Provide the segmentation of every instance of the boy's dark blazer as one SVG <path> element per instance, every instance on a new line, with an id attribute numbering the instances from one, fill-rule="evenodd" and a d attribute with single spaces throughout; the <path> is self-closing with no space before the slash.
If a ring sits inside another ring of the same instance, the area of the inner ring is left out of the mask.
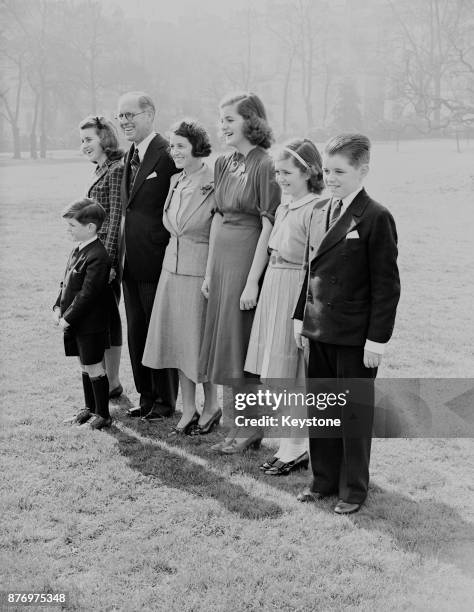
<path id="1" fill-rule="evenodd" d="M 335 225 L 327 232 L 330 199 L 316 204 L 311 217 L 305 256 L 306 273 L 300 289 L 300 294 L 294 314 L 295 319 L 303 320 L 302 334 L 312 340 L 331 344 L 351 346 L 364 346 L 366 339 L 381 343 L 387 343 L 392 334 L 400 291 L 400 282 L 397 264 L 397 233 L 393 217 L 387 209 L 370 198 L 363 188 L 357 195 Z"/>
<path id="2" fill-rule="evenodd" d="M 161 270 L 162 262 L 169 239 L 169 233 L 163 225 L 163 207 L 169 190 L 170 178 L 177 170 L 167 150 L 169 144 L 161 135 L 156 134 L 149 144 L 135 179 L 133 187 L 130 194 L 128 190 L 131 157 L 133 156 L 134 146 L 130 148 L 125 158 L 125 169 L 121 189 L 121 196 L 124 218 L 121 249 L 125 248 L 125 257 L 128 271 L 133 279 L 140 281 L 158 282 Z"/>
<path id="3" fill-rule="evenodd" d="M 98 238 L 81 249 L 75 259 L 73 250 L 70 256 L 66 268 L 64 279 L 61 285 L 61 290 L 54 306 L 60 308 L 61 316 L 69 323 L 72 333 L 85 334 L 106 331 L 108 324 L 108 310 L 104 305 L 108 303 L 104 296 L 109 289 L 108 283 L 111 264 L 110 259 L 105 248 Z"/>

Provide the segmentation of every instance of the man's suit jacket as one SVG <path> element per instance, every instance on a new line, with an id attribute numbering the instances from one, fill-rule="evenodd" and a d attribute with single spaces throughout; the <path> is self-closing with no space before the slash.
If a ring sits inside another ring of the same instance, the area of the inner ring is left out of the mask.
<path id="1" fill-rule="evenodd" d="M 107 292 L 111 290 L 108 283 L 111 264 L 110 259 L 104 246 L 98 238 L 80 250 L 76 258 L 73 257 L 74 251 L 70 255 L 66 268 L 64 279 L 62 283 L 60 292 L 54 306 L 60 308 L 61 316 L 69 323 L 71 332 L 82 334 L 101 332 L 106 330 L 108 325 Z"/>
<path id="2" fill-rule="evenodd" d="M 122 242 L 121 248 L 125 250 L 124 255 L 128 272 L 135 280 L 157 282 L 160 274 L 164 253 L 169 240 L 169 233 L 163 225 L 163 208 L 169 188 L 170 178 L 176 172 L 176 168 L 167 150 L 168 142 L 157 133 L 149 144 L 135 179 L 131 193 L 128 189 L 130 170 L 130 162 L 134 149 L 133 145 L 125 157 L 125 168 L 121 192 L 123 211 Z"/>
<path id="3" fill-rule="evenodd" d="M 213 211 L 215 204 L 213 178 L 213 172 L 207 165 L 200 176 L 200 180 L 193 193 L 185 210 L 180 217 L 177 227 L 169 216 L 168 212 L 172 196 L 181 174 L 176 174 L 171 178 L 170 189 L 164 208 L 163 221 L 164 226 L 171 234 L 163 262 L 163 268 L 172 273 L 195 276 L 204 276 L 205 272 L 209 247 L 209 235 Z"/>
<path id="4" fill-rule="evenodd" d="M 316 204 L 311 217 L 305 256 L 306 272 L 293 318 L 303 320 L 303 335 L 313 340 L 331 344 L 351 346 L 363 346 L 366 339 L 386 344 L 392 334 L 400 291 L 400 283 L 397 265 L 397 234 L 393 217 L 387 209 L 370 198 L 363 188 L 334 226 L 327 232 L 330 199 Z"/>

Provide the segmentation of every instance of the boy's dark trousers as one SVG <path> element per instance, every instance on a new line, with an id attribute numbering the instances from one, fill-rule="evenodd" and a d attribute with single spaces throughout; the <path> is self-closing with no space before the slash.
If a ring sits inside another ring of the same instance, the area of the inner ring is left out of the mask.
<path id="1" fill-rule="evenodd" d="M 364 348 L 357 346 L 347 346 L 324 343 L 310 340 L 309 344 L 308 379 L 335 379 L 335 384 L 345 379 L 359 379 L 358 385 L 363 384 L 364 405 L 357 406 L 349 401 L 346 410 L 342 408 L 342 437 L 336 438 L 310 437 L 310 456 L 313 475 L 311 490 L 326 495 L 339 493 L 339 498 L 348 503 L 363 503 L 367 495 L 369 479 L 369 468 L 371 444 L 371 436 L 374 412 L 374 381 L 378 368 L 366 368 L 363 363 Z M 349 410 L 363 411 L 363 433 L 350 431 Z M 323 416 L 322 412 L 317 416 Z"/>

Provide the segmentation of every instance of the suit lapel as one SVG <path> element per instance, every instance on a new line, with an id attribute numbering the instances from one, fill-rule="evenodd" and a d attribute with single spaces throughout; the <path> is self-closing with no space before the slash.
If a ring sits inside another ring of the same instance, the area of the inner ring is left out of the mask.
<path id="1" fill-rule="evenodd" d="M 339 242 L 360 223 L 360 217 L 363 213 L 367 205 L 368 197 L 364 189 L 362 189 L 353 201 L 348 208 L 330 230 L 325 233 L 318 247 L 313 251 L 314 255 L 311 259 L 315 259 L 335 246 Z M 328 216 L 330 199 L 328 202 L 328 209 L 326 215 L 326 222 L 323 227 L 325 231 Z M 319 226 L 318 231 L 322 230 Z"/>
<path id="2" fill-rule="evenodd" d="M 330 200 L 319 202 L 314 207 L 311 221 L 310 244 L 310 263 L 316 255 L 325 236 L 330 206 Z"/>
<path id="3" fill-rule="evenodd" d="M 149 144 L 135 179 L 132 190 L 128 199 L 128 205 L 130 205 L 140 187 L 146 179 L 146 178 L 150 173 L 156 163 L 157 154 L 160 149 L 164 148 L 166 141 L 157 134 L 156 134 Z M 130 170 L 128 169 L 127 180 L 128 182 L 128 174 Z M 130 157 L 126 160 L 129 162 Z M 128 168 L 130 165 L 128 162 Z"/>
<path id="4" fill-rule="evenodd" d="M 207 171 L 202 173 L 201 179 L 190 199 L 188 207 L 186 209 L 180 217 L 179 226 L 180 231 L 183 231 L 184 226 L 188 223 L 193 215 L 196 214 L 207 198 L 213 191 L 213 172 L 207 166 Z M 212 183 L 212 189 L 204 190 L 202 189 L 204 186 Z"/>
<path id="5" fill-rule="evenodd" d="M 163 220 L 166 228 L 170 231 L 172 230 L 172 233 L 177 232 L 178 228 L 176 226 L 174 222 L 172 222 L 171 218 L 168 214 L 168 210 L 171 202 L 172 197 L 179 179 L 181 172 L 171 176 L 170 181 L 170 188 L 164 205 L 163 212 Z"/>
<path id="6" fill-rule="evenodd" d="M 91 190 L 98 181 L 106 174 L 107 170 L 108 169 L 106 164 L 105 163 L 99 173 L 94 173 L 94 178 L 88 190 L 88 194 L 89 194 Z"/>
<path id="7" fill-rule="evenodd" d="M 128 187 L 129 183 L 130 171 L 130 161 L 133 154 L 132 148 L 131 146 L 125 157 L 124 164 L 124 173 L 121 186 L 121 197 L 124 213 L 126 208 L 130 202 Z"/>

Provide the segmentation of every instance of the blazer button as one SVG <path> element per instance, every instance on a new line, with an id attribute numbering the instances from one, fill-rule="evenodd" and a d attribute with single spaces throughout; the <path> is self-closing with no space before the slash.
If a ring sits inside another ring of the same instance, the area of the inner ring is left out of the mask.
<path id="1" fill-rule="evenodd" d="M 307 295 L 307 299 L 311 301 L 312 301 L 313 297 L 311 293 L 308 293 Z"/>
<path id="2" fill-rule="evenodd" d="M 310 246 L 310 250 L 313 251 L 314 251 L 314 246 Z"/>
<path id="3" fill-rule="evenodd" d="M 336 284 L 337 280 L 337 278 L 333 276 L 334 277 L 331 277 L 330 281 L 332 284 Z"/>
<path id="4" fill-rule="evenodd" d="M 333 306 L 331 302 L 327 302 L 327 305 L 331 310 Z"/>

